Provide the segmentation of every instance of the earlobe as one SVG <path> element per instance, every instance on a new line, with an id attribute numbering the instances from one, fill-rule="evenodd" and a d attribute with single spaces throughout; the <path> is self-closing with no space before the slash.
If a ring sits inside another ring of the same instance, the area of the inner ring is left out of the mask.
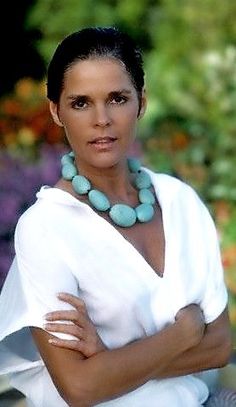
<path id="1" fill-rule="evenodd" d="M 63 127 L 63 123 L 60 120 L 58 113 L 58 105 L 55 103 L 51 101 L 50 100 L 49 105 L 50 112 L 54 121 L 58 126 Z"/>

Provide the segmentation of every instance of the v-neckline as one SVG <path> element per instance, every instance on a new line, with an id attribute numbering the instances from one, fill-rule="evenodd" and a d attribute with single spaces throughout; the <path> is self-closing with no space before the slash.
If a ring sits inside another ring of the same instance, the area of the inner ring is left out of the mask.
<path id="1" fill-rule="evenodd" d="M 168 244 L 165 231 L 164 222 L 163 220 L 164 245 L 164 262 L 163 273 L 159 273 L 155 270 L 144 256 L 132 243 L 109 222 L 105 219 L 101 217 L 94 211 L 96 215 L 97 215 L 108 224 L 108 228 L 110 229 L 111 233 L 112 234 L 116 234 L 117 238 L 118 239 L 119 239 L 123 247 L 127 252 L 127 255 L 130 256 L 131 251 L 132 253 L 134 258 L 136 258 L 140 270 L 144 270 L 143 269 L 140 265 L 140 260 L 141 260 L 145 267 L 153 276 L 154 273 L 154 277 L 158 277 L 161 281 L 165 276 L 166 278 L 167 270 L 166 263 L 167 246 Z"/>
<path id="2" fill-rule="evenodd" d="M 106 225 L 111 234 L 115 234 L 122 244 L 125 249 L 131 249 L 126 251 L 130 256 L 130 250 L 136 258 L 141 260 L 146 268 L 152 274 L 160 280 L 162 280 L 166 277 L 168 269 L 167 264 L 167 260 L 168 256 L 167 254 L 169 242 L 168 237 L 168 232 L 166 215 L 164 205 L 162 200 L 159 194 L 159 186 L 155 187 L 158 182 L 156 178 L 154 181 L 151 171 L 149 173 L 151 177 L 156 197 L 161 210 L 164 240 L 164 262 L 163 273 L 159 274 L 151 265 L 148 261 L 130 241 L 117 229 L 107 220 L 101 216 L 89 205 L 85 202 L 80 201 L 69 192 L 57 187 L 50 187 L 44 186 L 43 189 L 49 189 L 56 190 L 65 195 L 69 196 L 77 205 L 82 206 L 98 220 L 101 224 Z M 146 171 L 146 168 L 143 169 Z"/>

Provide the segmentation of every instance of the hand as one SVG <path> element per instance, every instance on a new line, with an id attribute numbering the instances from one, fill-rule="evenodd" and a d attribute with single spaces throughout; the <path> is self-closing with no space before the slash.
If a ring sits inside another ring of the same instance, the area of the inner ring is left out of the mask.
<path id="1" fill-rule="evenodd" d="M 51 322 L 45 324 L 45 329 L 50 332 L 58 332 L 72 335 L 78 339 L 73 340 L 64 340 L 56 337 L 48 341 L 52 344 L 56 346 L 75 350 L 80 352 L 87 358 L 106 349 L 106 348 L 98 334 L 94 325 L 90 319 L 84 302 L 76 296 L 65 293 L 60 293 L 58 296 L 59 299 L 73 306 L 75 309 L 72 310 L 58 311 L 51 312 L 45 315 L 46 320 Z M 53 321 L 69 321 L 71 324 L 57 323 Z"/>
<path id="2" fill-rule="evenodd" d="M 200 342 L 204 334 L 205 328 L 205 323 L 203 313 L 199 305 L 195 304 L 191 304 L 179 310 L 175 317 L 176 323 L 181 324 L 181 329 L 184 335 L 184 338 L 186 338 L 190 347 L 197 346 Z"/>

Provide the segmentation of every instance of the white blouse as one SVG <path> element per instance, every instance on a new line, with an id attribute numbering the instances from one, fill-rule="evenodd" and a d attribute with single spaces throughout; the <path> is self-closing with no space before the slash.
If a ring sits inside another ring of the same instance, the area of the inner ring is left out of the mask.
<path id="1" fill-rule="evenodd" d="M 79 201 L 70 194 L 59 189 L 45 186 L 37 193 L 37 201 L 19 219 L 15 234 L 15 244 L 16 256 L 9 272 L 0 297 L 0 374 L 9 374 L 12 385 L 24 393 L 33 407 L 63 407 L 68 406 L 58 393 L 33 342 L 29 328 L 31 326 L 43 328 L 45 313 L 60 309 L 70 309 L 69 305 L 58 300 L 56 294 L 63 291 L 79 296 L 85 301 L 89 314 L 106 346 L 111 349 L 120 347 L 130 342 L 156 333 L 175 320 L 175 316 L 179 309 L 191 303 L 198 303 L 204 312 L 206 323 L 210 323 L 222 313 L 227 303 L 227 291 L 225 286 L 216 229 L 207 209 L 192 188 L 176 178 L 144 169 L 150 174 L 162 211 L 165 241 L 165 258 L 164 277 L 160 278 L 140 253 L 111 224 L 101 217 L 88 205 Z M 98 404 L 101 407 L 167 407 L 193 407 L 201 406 L 208 397 L 208 389 L 204 381 L 194 375 L 188 375 L 175 378 L 149 381 L 135 390 L 113 400 Z M 59 333 L 55 336 L 69 338 L 71 336 Z"/>

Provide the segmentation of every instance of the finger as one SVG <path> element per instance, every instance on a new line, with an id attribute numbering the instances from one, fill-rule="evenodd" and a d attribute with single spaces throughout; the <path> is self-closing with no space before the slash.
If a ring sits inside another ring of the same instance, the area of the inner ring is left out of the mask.
<path id="1" fill-rule="evenodd" d="M 59 293 L 58 296 L 59 299 L 63 301 L 68 303 L 77 309 L 84 310 L 82 311 L 87 311 L 86 308 L 86 306 L 83 300 L 82 300 L 78 297 L 74 295 L 67 293 Z"/>
<path id="2" fill-rule="evenodd" d="M 57 338 L 55 338 L 57 339 L 51 338 L 47 341 L 51 344 L 58 347 L 63 348 L 74 350 L 82 352 L 80 348 L 81 348 L 79 340 L 65 340 Z"/>
<path id="3" fill-rule="evenodd" d="M 75 310 L 65 310 L 63 311 L 56 311 L 49 313 L 45 315 L 45 319 L 48 321 L 70 321 L 80 326 L 84 327 L 89 321 L 89 317 L 86 315 Z"/>
<path id="4" fill-rule="evenodd" d="M 69 334 L 74 336 L 79 339 L 83 339 L 84 333 L 83 329 L 82 329 L 77 326 L 73 324 L 69 325 L 70 324 L 45 324 L 44 327 L 47 331 L 51 332 L 55 332 Z"/>
<path id="5" fill-rule="evenodd" d="M 55 311 L 48 313 L 45 315 L 45 319 L 50 320 L 68 320 L 73 321 L 78 318 L 77 317 L 78 311 L 74 310 L 62 310 L 58 311 Z"/>
<path id="6" fill-rule="evenodd" d="M 84 341 L 76 340 L 65 340 L 57 338 L 52 338 L 47 341 L 54 346 L 56 346 L 62 348 L 78 351 L 84 356 L 87 357 L 89 357 L 95 354 L 94 349 L 89 349 L 89 348 Z"/>

